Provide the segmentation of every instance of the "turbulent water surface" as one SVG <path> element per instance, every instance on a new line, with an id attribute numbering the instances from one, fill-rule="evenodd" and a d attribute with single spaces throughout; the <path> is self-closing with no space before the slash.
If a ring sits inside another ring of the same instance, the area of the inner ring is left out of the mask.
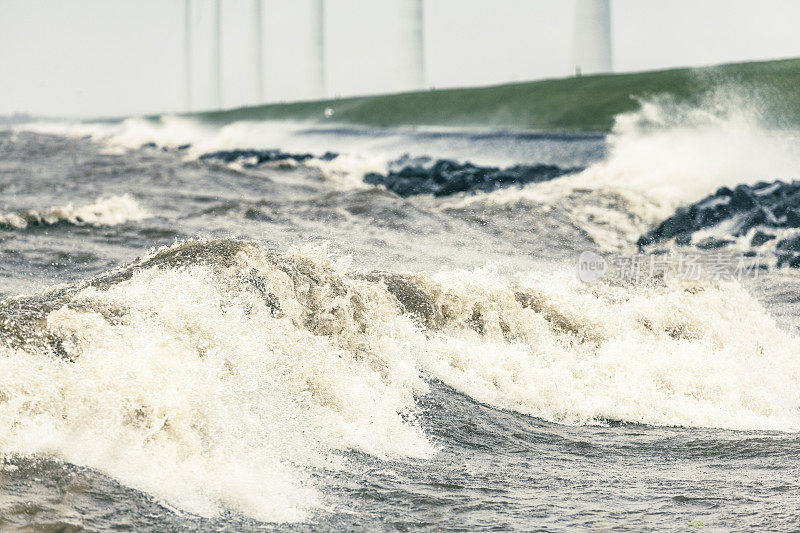
<path id="1" fill-rule="evenodd" d="M 36 124 L 0 131 L 0 472 L 0 529 L 163 531 L 185 529 L 397 529 L 744 528 L 796 529 L 800 504 L 800 281 L 794 268 L 775 268 L 775 247 L 753 246 L 750 233 L 713 247 L 668 241 L 640 250 L 642 236 L 720 188 L 798 178 L 800 147 L 795 132 L 773 130 L 733 112 L 644 106 L 637 114 L 620 117 L 613 135 L 585 135 L 437 130 L 374 130 L 244 122 L 219 128 L 178 118 L 105 124 Z M 745 276 L 682 276 L 643 270 L 627 276 L 611 271 L 624 258 L 678 263 L 687 252 L 713 266 L 723 252 L 759 261 Z M 586 252 L 609 268 L 604 277 L 575 268 Z M 724 238 L 729 227 L 703 221 L 701 237 Z"/>

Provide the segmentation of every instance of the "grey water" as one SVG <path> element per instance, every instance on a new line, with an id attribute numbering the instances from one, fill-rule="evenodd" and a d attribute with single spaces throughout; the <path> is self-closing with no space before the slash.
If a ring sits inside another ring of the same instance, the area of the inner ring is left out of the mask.
<path id="1" fill-rule="evenodd" d="M 480 401 L 424 372 L 431 391 L 416 398 L 415 422 L 437 451 L 429 458 L 380 457 L 352 448 L 331 451 L 344 465 L 336 470 L 304 465 L 322 501 L 297 522 L 285 523 L 256 519 L 232 506 L 211 517 L 190 512 L 161 495 L 133 488 L 114 478 L 115 470 L 64 460 L 58 453 L 8 454 L 0 447 L 5 467 L 0 470 L 0 529 L 9 531 L 354 530 L 439 531 L 709 529 L 800 529 L 800 440 L 794 431 L 745 430 L 639 423 L 634 420 L 600 420 L 588 425 L 563 424 Z M 439 198 L 424 196 L 401 198 L 384 189 L 333 178 L 312 164 L 244 166 L 199 160 L 183 150 L 146 146 L 113 151 L 97 140 L 16 130 L 0 131 L 0 213 L 21 215 L 55 206 L 85 206 L 102 199 L 128 195 L 147 216 L 122 215 L 113 223 L 60 214 L 51 222 L 0 225 L 0 293 L 7 302 L 59 286 L 71 286 L 126 265 L 158 248 L 196 238 L 210 242 L 243 241 L 277 251 L 300 245 L 322 245 L 334 256 L 349 256 L 355 272 L 430 273 L 495 264 L 501 273 L 571 269 L 582 250 L 603 250 L 565 207 L 542 208 L 541 202 L 493 202 L 487 193 Z M 605 136 L 449 132 L 403 133 L 402 151 L 415 155 L 520 163 L 544 163 L 584 168 L 606 157 Z M 788 270 L 767 272 L 744 287 L 791 334 L 800 322 L 797 275 Z M 383 130 L 360 132 L 316 128 L 297 134 L 339 151 L 359 136 L 390 135 Z M 13 420 L 4 391 L 11 376 L 0 375 L 0 420 Z M 9 348 L 0 357 L 15 357 Z M 3 319 L 13 314 L 3 306 Z"/>

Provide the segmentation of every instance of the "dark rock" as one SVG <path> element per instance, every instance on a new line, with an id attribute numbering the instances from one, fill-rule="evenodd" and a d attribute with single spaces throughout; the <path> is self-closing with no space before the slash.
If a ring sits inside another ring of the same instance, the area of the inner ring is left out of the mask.
<path id="1" fill-rule="evenodd" d="M 779 181 L 770 183 L 766 182 L 760 182 L 752 187 L 752 192 L 754 196 L 760 199 L 774 196 L 781 197 L 785 196 L 785 192 L 784 183 Z"/>
<path id="2" fill-rule="evenodd" d="M 784 239 L 778 242 L 776 246 L 776 250 L 785 251 L 800 252 L 800 235 L 794 235 L 794 236 Z"/>
<path id="3" fill-rule="evenodd" d="M 776 246 L 777 264 L 778 267 L 787 266 L 794 268 L 800 267 L 800 233 L 791 237 L 786 238 L 778 242 Z"/>
<path id="4" fill-rule="evenodd" d="M 741 216 L 741 217 L 734 225 L 732 229 L 732 234 L 735 236 L 739 236 L 747 234 L 751 229 L 757 226 L 766 224 L 767 220 L 765 213 L 762 209 L 754 209 Z"/>
<path id="5" fill-rule="evenodd" d="M 756 206 L 756 200 L 751 188 L 745 185 L 739 185 L 733 191 L 730 204 L 732 210 L 739 211 L 750 209 Z"/>
<path id="6" fill-rule="evenodd" d="M 800 254 L 793 252 L 777 252 L 777 259 L 776 266 L 779 268 L 786 266 L 793 268 L 797 268 L 800 267 Z"/>
<path id="7" fill-rule="evenodd" d="M 797 208 L 793 207 L 786 210 L 785 219 L 787 227 L 796 228 L 800 228 L 800 207 Z"/>
<path id="8" fill-rule="evenodd" d="M 708 237 L 696 243 L 696 247 L 700 249 L 707 250 L 718 249 L 726 246 L 733 243 L 733 240 L 724 239 L 720 239 L 713 237 Z"/>
<path id="9" fill-rule="evenodd" d="M 670 239 L 682 233 L 691 233 L 717 225 L 721 222 L 733 218 L 737 219 L 732 225 L 732 236 L 744 235 L 757 226 L 774 227 L 800 227 L 800 182 L 789 183 L 777 181 L 772 183 L 762 182 L 752 186 L 739 185 L 732 190 L 726 187 L 720 188 L 712 195 L 694 204 L 677 209 L 674 215 L 661 223 L 645 235 L 639 240 L 648 244 Z"/>
<path id="10" fill-rule="evenodd" d="M 760 246 L 771 240 L 775 239 L 776 237 L 774 234 L 766 233 L 762 231 L 757 231 L 751 239 L 750 244 L 751 246 L 756 247 Z"/>
<path id="11" fill-rule="evenodd" d="M 690 207 L 690 211 L 695 226 L 703 228 L 712 226 L 727 218 L 730 214 L 730 205 L 732 201 L 731 197 L 723 195 L 709 197 L 702 201 Z"/>
<path id="12" fill-rule="evenodd" d="M 316 157 L 311 154 L 292 154 L 277 150 L 272 149 L 266 150 L 244 149 L 235 149 L 237 150 L 219 151 L 204 154 L 198 159 L 203 160 L 216 160 L 228 163 L 244 160 L 248 161 L 242 165 L 247 168 L 252 168 L 270 162 L 290 160 L 298 162 L 303 162 Z M 327 152 L 318 159 L 329 161 L 338 157 L 337 153 Z M 247 160 L 255 160 L 251 162 Z"/>
<path id="13" fill-rule="evenodd" d="M 739 237 L 754 232 L 749 244 L 755 248 L 777 238 L 773 230 L 779 228 L 800 228 L 800 181 L 787 182 L 776 181 L 771 182 L 760 182 L 754 185 L 739 185 L 732 189 L 722 186 L 712 195 L 694 204 L 677 209 L 673 215 L 660 223 L 638 239 L 638 246 L 645 247 L 672 239 L 678 245 L 683 246 L 692 244 L 692 235 L 701 230 L 719 225 L 728 220 L 731 237 Z M 800 266 L 800 234 L 778 241 L 775 252 L 778 266 Z M 723 238 L 707 238 L 695 243 L 697 247 L 703 249 L 716 249 L 733 242 Z"/>
<path id="14" fill-rule="evenodd" d="M 640 243 L 650 244 L 673 238 L 680 234 L 688 233 L 689 234 L 701 228 L 696 225 L 689 208 L 681 207 L 676 210 L 674 215 L 661 223 L 653 230 L 639 240 Z"/>
<path id="15" fill-rule="evenodd" d="M 718 189 L 714 195 L 715 196 L 726 196 L 731 197 L 733 194 L 733 190 L 725 186 L 723 186 Z"/>
<path id="16" fill-rule="evenodd" d="M 553 165 L 517 165 L 503 169 L 496 167 L 484 167 L 468 163 L 461 163 L 447 159 L 433 160 L 427 157 L 412 158 L 407 155 L 389 164 L 387 174 L 371 173 L 366 175 L 363 180 L 370 185 L 383 185 L 386 189 L 404 197 L 423 194 L 430 194 L 436 196 L 445 196 L 465 192 L 488 192 L 498 189 L 513 186 L 521 186 L 531 183 L 546 181 L 581 170 L 577 168 L 566 169 Z"/>

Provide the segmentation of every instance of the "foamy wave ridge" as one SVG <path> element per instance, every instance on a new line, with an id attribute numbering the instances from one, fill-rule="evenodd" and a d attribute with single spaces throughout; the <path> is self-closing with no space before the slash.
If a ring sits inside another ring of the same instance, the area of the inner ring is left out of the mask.
<path id="1" fill-rule="evenodd" d="M 774 321 L 750 295 L 736 284 L 685 284 L 659 281 L 638 286 L 608 284 L 584 285 L 570 273 L 520 276 L 518 288 L 511 287 L 498 275 L 486 271 L 441 273 L 432 278 L 444 315 L 449 316 L 440 332 L 431 336 L 431 347 L 424 368 L 448 384 L 482 402 L 566 424 L 591 424 L 609 420 L 655 425 L 796 431 L 800 429 L 800 362 L 794 337 L 778 329 Z"/>
<path id="2" fill-rule="evenodd" d="M 347 273 L 345 261 L 334 261 L 319 250 L 301 249 L 280 253 L 238 241 L 189 242 L 160 250 L 128 266 L 77 285 L 56 288 L 33 297 L 7 300 L 2 306 L 0 368 L 0 452 L 45 455 L 97 469 L 182 509 L 208 515 L 228 509 L 267 521 L 298 521 L 326 502 L 312 481 L 311 472 L 337 470 L 347 465 L 335 450 L 357 450 L 379 457 L 430 457 L 436 450 L 417 421 L 417 398 L 428 391 L 427 379 L 438 379 L 482 403 L 565 424 L 601 424 L 611 420 L 646 424 L 789 431 L 800 431 L 800 360 L 795 336 L 778 328 L 760 304 L 738 285 L 654 280 L 639 285 L 581 284 L 572 273 L 520 274 L 513 283 L 490 268 L 429 274 Z"/>
<path id="3" fill-rule="evenodd" d="M 379 456 L 428 457 L 434 449 L 413 421 L 414 396 L 427 390 L 412 361 L 417 333 L 410 320 L 400 316 L 391 297 L 377 285 L 346 278 L 335 264 L 313 252 L 295 251 L 281 256 L 248 244 L 225 242 L 180 244 L 87 284 L 34 297 L 57 309 L 5 323 L 3 339 L 8 346 L 0 357 L 0 450 L 5 453 L 52 455 L 72 463 L 90 466 L 185 510 L 209 516 L 227 508 L 266 521 L 297 521 L 323 502 L 311 482 L 308 468 L 333 469 L 341 467 L 331 450 L 354 449 Z"/>
<path id="4" fill-rule="evenodd" d="M 150 216 L 146 211 L 141 208 L 134 198 L 126 194 L 119 196 L 114 196 L 98 199 L 94 202 L 83 206 L 75 207 L 70 203 L 65 206 L 57 206 L 36 210 L 30 210 L 25 212 L 0 214 L 0 227 L 4 227 L 16 229 L 24 229 L 30 226 L 48 226 L 62 223 L 66 223 L 74 225 L 111 226 L 144 219 Z"/>

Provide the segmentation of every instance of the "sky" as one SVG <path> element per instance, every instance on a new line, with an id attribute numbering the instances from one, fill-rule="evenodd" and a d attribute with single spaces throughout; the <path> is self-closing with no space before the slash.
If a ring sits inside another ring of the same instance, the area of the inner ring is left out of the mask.
<path id="1" fill-rule="evenodd" d="M 0 0 L 0 116 L 21 112 L 38 115 L 88 117 L 186 111 L 183 35 L 183 0 Z M 573 7 L 572 0 L 426 0 L 424 9 L 426 85 L 438 88 L 483 85 L 572 75 Z M 614 71 L 622 72 L 784 57 L 800 57 L 800 0 L 611 0 Z M 254 94 L 252 0 L 222 0 L 223 107 L 309 99 L 308 62 L 311 30 L 306 17 L 312 0 L 263 0 L 265 89 L 261 96 Z M 394 92 L 399 85 L 399 0 L 326 0 L 326 84 L 329 97 Z M 206 109 L 213 105 L 210 44 L 212 0 L 193 0 L 193 109 Z"/>

